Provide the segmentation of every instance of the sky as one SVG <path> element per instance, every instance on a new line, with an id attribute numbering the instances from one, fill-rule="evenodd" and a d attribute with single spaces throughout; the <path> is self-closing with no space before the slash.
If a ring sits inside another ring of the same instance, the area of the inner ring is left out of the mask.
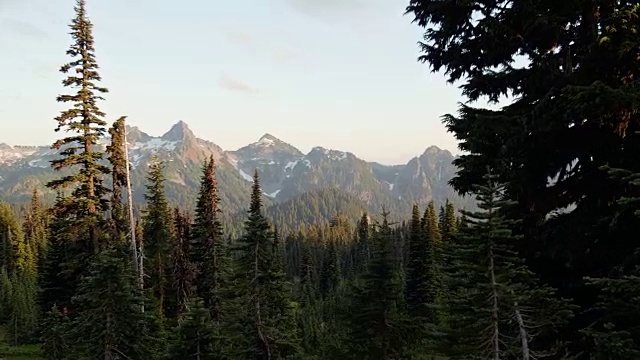
<path id="1" fill-rule="evenodd" d="M 434 74 L 428 65 L 417 62 L 423 32 L 404 11 L 409 0 L 183 0 L 87 0 L 89 18 L 93 22 L 97 59 L 104 85 L 110 90 L 101 106 L 109 122 L 127 114 L 129 124 L 155 136 L 161 135 L 179 120 L 185 121 L 198 137 L 212 141 L 227 150 L 235 150 L 269 133 L 307 152 L 315 146 L 349 151 L 364 159 L 389 164 L 404 163 L 431 145 L 457 152 L 456 141 L 440 122 L 441 115 L 454 112 L 462 99 L 458 87 L 447 83 L 443 74 Z M 41 145 L 51 143 L 58 137 L 53 119 L 62 108 L 54 99 L 63 91 L 59 67 L 70 59 L 64 54 L 71 42 L 68 25 L 72 17 L 74 0 L 0 0 L 0 142 L 16 145 Z"/>

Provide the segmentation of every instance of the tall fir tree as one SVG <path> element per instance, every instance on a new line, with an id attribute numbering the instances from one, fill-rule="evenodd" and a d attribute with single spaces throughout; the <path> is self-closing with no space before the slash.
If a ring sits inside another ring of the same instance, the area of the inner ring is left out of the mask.
<path id="1" fill-rule="evenodd" d="M 262 212 L 262 192 L 257 169 L 254 174 L 254 183 L 252 189 L 250 206 L 245 224 L 245 235 L 239 239 L 237 250 L 239 254 L 235 283 L 239 286 L 237 290 L 242 306 L 237 321 L 243 325 L 243 342 L 235 345 L 240 353 L 236 354 L 236 358 L 266 359 L 276 359 L 286 356 L 295 335 L 288 332 L 286 319 L 275 319 L 271 310 L 274 302 L 281 294 L 269 293 L 274 288 L 273 279 L 273 234 L 267 221 Z M 286 320 L 281 322 L 277 320 Z"/>
<path id="2" fill-rule="evenodd" d="M 362 275 L 361 284 L 355 291 L 349 322 L 350 336 L 349 340 L 348 353 L 343 355 L 347 358 L 360 359 L 378 359 L 382 360 L 401 359 L 405 358 L 405 343 L 413 334 L 411 325 L 398 305 L 402 303 L 402 284 L 397 281 L 392 246 L 394 242 L 391 229 L 387 219 L 388 213 L 383 211 L 383 220 L 379 230 L 374 233 L 373 237 L 371 258 L 368 262 L 366 272 Z"/>
<path id="3" fill-rule="evenodd" d="M 468 359 L 476 356 L 493 359 L 508 358 L 533 359 L 543 355 L 561 355 L 556 340 L 557 333 L 572 315 L 572 308 L 563 300 L 558 299 L 553 289 L 539 284 L 537 279 L 514 250 L 518 238 L 512 234 L 513 221 L 506 220 L 499 211 L 509 203 L 502 199 L 503 189 L 496 181 L 494 176 L 486 175 L 484 185 L 477 185 L 476 190 L 480 212 L 462 212 L 467 216 L 455 242 L 446 246 L 449 266 L 446 273 L 448 293 L 445 304 L 448 311 L 449 341 L 442 347 L 447 349 L 445 355 L 452 359 Z"/>
<path id="4" fill-rule="evenodd" d="M 211 316 L 210 311 L 206 309 L 201 299 L 195 298 L 191 300 L 184 320 L 181 321 L 176 331 L 176 338 L 171 347 L 169 360 L 214 360 L 222 358 L 220 353 L 216 346 L 218 342 L 216 338 L 216 331 Z"/>
<path id="5" fill-rule="evenodd" d="M 26 212 L 23 225 L 25 237 L 26 237 L 31 252 L 36 258 L 36 265 L 39 270 L 42 267 L 48 246 L 48 233 L 49 219 L 45 208 L 42 203 L 37 189 L 34 189 L 31 200 Z"/>
<path id="6" fill-rule="evenodd" d="M 164 164 L 155 156 L 151 162 L 148 173 L 145 197 L 147 204 L 143 217 L 144 256 L 146 260 L 145 273 L 148 278 L 145 282 L 145 287 L 151 290 L 164 314 L 166 315 L 165 298 L 169 288 L 169 282 L 171 239 L 171 213 L 165 193 L 165 185 Z"/>
<path id="7" fill-rule="evenodd" d="M 584 276 L 598 277 L 613 271 L 622 263 L 630 261 L 637 244 L 632 218 L 619 217 L 614 227 L 605 219 L 615 216 L 616 200 L 624 196 L 630 187 L 617 185 L 601 167 L 607 165 L 639 173 L 640 127 L 639 76 L 637 39 L 640 28 L 637 2 L 581 0 L 520 2 L 482 0 L 456 1 L 411 0 L 407 9 L 419 26 L 426 28 L 420 61 L 428 63 L 434 71 L 442 71 L 450 83 L 459 83 L 466 101 L 460 104 L 457 114 L 444 115 L 445 125 L 460 142 L 459 147 L 463 154 L 453 161 L 459 170 L 450 183 L 461 193 L 472 193 L 474 184 L 481 183 L 487 166 L 493 168 L 501 183 L 505 184 L 508 198 L 517 202 L 505 209 L 509 218 L 522 220 L 515 230 L 525 236 L 518 249 L 542 281 L 557 287 L 565 296 L 575 298 L 581 308 L 572 327 L 579 327 L 592 321 L 589 310 L 598 301 L 596 292 L 583 281 Z M 591 346 L 580 333 L 568 331 L 560 336 L 571 342 L 575 351 L 584 353 Z M 485 99 L 499 106 L 493 109 L 471 104 L 480 99 Z M 508 99 L 507 104 L 497 104 Z"/>
<path id="8" fill-rule="evenodd" d="M 126 212 L 123 205 L 123 189 L 126 185 L 126 167 L 128 162 L 125 156 L 125 131 L 126 131 L 125 122 L 126 117 L 122 117 L 115 121 L 113 125 L 109 130 L 109 134 L 111 138 L 111 143 L 107 146 L 106 151 L 109 154 L 108 159 L 112 167 L 111 171 L 112 179 L 111 213 L 112 227 L 115 233 L 115 237 L 120 237 L 120 234 L 127 232 L 128 228 L 126 218 Z"/>
<path id="9" fill-rule="evenodd" d="M 82 236 L 82 240 L 90 240 L 88 246 L 95 252 L 99 251 L 99 226 L 103 223 L 102 212 L 107 210 L 107 202 L 105 198 L 109 191 L 103 184 L 103 177 L 111 172 L 102 162 L 103 154 L 99 149 L 98 140 L 104 136 L 106 123 L 103 119 L 105 115 L 98 107 L 98 102 L 103 99 L 102 94 L 107 93 L 107 89 L 98 85 L 101 80 L 95 55 L 93 25 L 87 17 L 86 0 L 77 0 L 75 8 L 76 16 L 70 25 L 73 42 L 66 54 L 74 59 L 60 67 L 60 71 L 68 76 L 63 82 L 63 86 L 75 89 L 75 93 L 59 95 L 56 101 L 71 104 L 70 108 L 61 112 L 55 119 L 57 123 L 56 132 L 61 131 L 70 132 L 74 135 L 57 140 L 51 147 L 60 151 L 61 158 L 51 161 L 51 167 L 56 170 L 76 168 L 76 172 L 50 182 L 46 185 L 54 190 L 72 188 L 72 201 L 58 202 L 57 206 L 66 206 L 64 213 L 69 221 L 80 224 L 86 236 Z"/>
<path id="10" fill-rule="evenodd" d="M 172 267 L 173 291 L 175 295 L 176 313 L 177 318 L 181 319 L 186 312 L 188 304 L 195 295 L 196 266 L 191 262 L 190 255 L 192 254 L 191 239 L 191 228 L 190 219 L 187 215 L 182 213 L 176 208 L 174 211 L 174 235 L 172 255 Z"/>
<path id="11" fill-rule="evenodd" d="M 221 321 L 222 303 L 222 292 L 227 280 L 228 261 L 224 242 L 221 218 L 220 199 L 215 171 L 217 167 L 212 154 L 208 161 L 205 161 L 198 199 L 195 214 L 195 221 L 193 226 L 192 239 L 191 260 L 197 267 L 196 287 L 198 296 L 204 301 L 204 305 L 211 313 L 213 320 L 217 322 Z"/>
<path id="12" fill-rule="evenodd" d="M 141 311 L 145 300 L 136 282 L 136 275 L 130 263 L 129 247 L 120 243 L 116 247 L 105 249 L 95 256 L 90 264 L 88 273 L 82 280 L 77 294 L 73 300 L 78 312 L 73 322 L 71 331 L 75 340 L 73 345 L 78 351 L 91 359 L 115 360 L 120 359 L 149 359 L 153 353 L 152 344 L 148 335 L 149 323 L 149 317 Z"/>

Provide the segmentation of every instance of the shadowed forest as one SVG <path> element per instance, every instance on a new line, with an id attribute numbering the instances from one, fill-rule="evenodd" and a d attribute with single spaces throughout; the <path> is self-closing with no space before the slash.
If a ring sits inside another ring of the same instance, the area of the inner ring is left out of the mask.
<path id="1" fill-rule="evenodd" d="M 452 360 L 456 359 L 527 360 L 640 360 L 640 274 L 639 270 L 640 184 L 640 1 L 603 0 L 411 0 L 405 15 L 424 30 L 419 59 L 431 71 L 444 73 L 466 98 L 455 114 L 443 114 L 443 123 L 458 140 L 462 155 L 453 160 L 458 170 L 450 185 L 459 193 L 475 197 L 478 207 L 457 210 L 451 202 L 415 204 L 410 214 L 394 213 L 382 204 L 378 213 L 363 213 L 356 223 L 338 211 L 329 223 L 280 224 L 267 218 L 258 170 L 254 174 L 250 200 L 238 231 L 224 214 L 213 155 L 203 163 L 197 202 L 179 207 L 167 200 L 165 164 L 157 158 L 149 162 L 141 213 L 133 210 L 125 116 L 109 121 L 99 106 L 108 93 L 101 80 L 86 0 L 77 0 L 70 30 L 69 62 L 61 66 L 63 90 L 56 100 L 65 106 L 52 127 L 61 136 L 51 147 L 60 153 L 50 166 L 63 174 L 46 185 L 57 194 L 54 204 L 46 204 L 37 188 L 29 205 L 0 203 L 0 359 L 102 359 L 106 360 L 187 359 L 263 360 L 290 359 Z M 96 144 L 108 135 L 110 143 L 103 152 Z M 474 106 L 478 101 L 487 101 L 496 107 Z"/>

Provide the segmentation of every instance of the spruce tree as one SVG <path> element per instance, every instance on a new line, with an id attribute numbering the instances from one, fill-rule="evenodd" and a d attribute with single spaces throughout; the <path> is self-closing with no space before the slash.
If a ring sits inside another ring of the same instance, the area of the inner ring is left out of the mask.
<path id="1" fill-rule="evenodd" d="M 108 130 L 111 137 L 111 144 L 107 147 L 108 159 L 112 166 L 111 172 L 112 178 L 111 216 L 112 221 L 112 225 L 117 237 L 128 229 L 127 222 L 126 212 L 123 206 L 122 200 L 123 194 L 122 190 L 126 185 L 126 167 L 128 163 L 125 154 L 124 147 L 128 145 L 125 142 L 125 130 L 126 132 L 125 121 L 126 117 L 122 117 L 114 122 L 113 126 Z"/>
<path id="2" fill-rule="evenodd" d="M 189 257 L 192 253 L 191 240 L 191 226 L 189 217 L 185 214 L 182 214 L 177 207 L 174 211 L 174 235 L 172 255 L 172 267 L 173 291 L 175 295 L 176 311 L 177 318 L 181 319 L 185 313 L 189 302 L 194 297 L 195 291 L 196 268 Z"/>
<path id="3" fill-rule="evenodd" d="M 73 59 L 61 67 L 60 71 L 68 76 L 63 82 L 64 86 L 75 90 L 75 93 L 59 95 L 56 101 L 71 104 L 70 108 L 61 112 L 55 119 L 57 123 L 56 132 L 63 131 L 72 133 L 74 135 L 57 140 L 51 147 L 60 151 L 61 158 L 52 161 L 51 165 L 54 170 L 77 169 L 72 173 L 49 183 L 46 185 L 54 190 L 72 188 L 72 201 L 58 202 L 58 206 L 65 206 L 63 212 L 68 220 L 82 227 L 86 232 L 81 240 L 89 240 L 88 246 L 96 252 L 100 249 L 98 228 L 103 221 L 102 212 L 107 210 L 107 203 L 105 197 L 109 192 L 103 183 L 103 178 L 110 170 L 100 162 L 104 154 L 98 148 L 98 140 L 104 136 L 106 123 L 103 119 L 105 115 L 98 107 L 98 103 L 108 90 L 98 85 L 101 80 L 95 55 L 93 27 L 87 16 L 86 0 L 77 0 L 75 8 L 76 15 L 70 26 L 73 43 L 66 53 Z"/>
<path id="4" fill-rule="evenodd" d="M 41 340 L 42 343 L 41 348 L 45 360 L 63 360 L 71 358 L 71 350 L 68 344 L 68 334 L 70 330 L 70 323 L 68 317 L 61 313 L 57 306 L 53 306 L 45 315 L 43 322 L 43 332 Z"/>
<path id="5" fill-rule="evenodd" d="M 557 331 L 563 327 L 571 315 L 572 308 L 564 301 L 557 298 L 553 289 L 538 284 L 537 279 L 514 250 L 518 238 L 512 234 L 513 222 L 505 219 L 500 210 L 509 203 L 501 198 L 503 189 L 496 181 L 494 176 L 488 175 L 484 178 L 486 185 L 477 185 L 476 190 L 480 212 L 462 212 L 467 216 L 454 244 L 446 244 L 446 254 L 448 258 L 447 280 L 448 292 L 445 304 L 448 311 L 449 341 L 443 347 L 447 349 L 446 355 L 452 359 L 466 359 L 478 356 L 491 359 L 508 358 L 532 359 L 545 354 L 557 355 L 556 340 Z"/>
<path id="6" fill-rule="evenodd" d="M 165 187 L 164 165 L 158 158 L 154 156 L 148 170 L 145 198 L 147 202 L 143 217 L 144 256 L 146 260 L 145 273 L 148 277 L 144 287 L 151 289 L 153 295 L 158 301 L 160 307 L 166 316 L 165 299 L 169 286 L 169 265 L 171 245 L 171 212 L 166 198 Z"/>
<path id="7" fill-rule="evenodd" d="M 184 320 L 181 321 L 176 331 L 176 338 L 173 343 L 170 353 L 169 360 L 214 360 L 223 358 L 216 347 L 218 342 L 216 338 L 216 331 L 209 310 L 205 308 L 201 299 L 195 297 L 190 303 Z"/>
<path id="8" fill-rule="evenodd" d="M 228 262 L 223 237 L 223 229 L 221 221 L 220 197 L 218 191 L 215 169 L 216 165 L 212 154 L 209 160 L 205 161 L 199 196 L 197 202 L 195 222 L 193 228 L 193 236 L 191 254 L 191 260 L 197 267 L 196 287 L 198 296 L 204 301 L 204 305 L 211 313 L 212 318 L 217 322 L 221 321 L 222 303 L 221 294 L 226 282 Z"/>
<path id="9" fill-rule="evenodd" d="M 83 277 L 78 292 L 73 301 L 77 309 L 77 315 L 74 320 L 72 333 L 75 340 L 74 346 L 91 359 L 107 359 L 111 360 L 122 359 L 149 359 L 152 352 L 147 331 L 149 318 L 141 311 L 145 300 L 136 284 L 136 276 L 130 261 L 128 246 L 121 244 L 116 247 L 103 250 L 93 258 L 87 275 Z"/>
<path id="10" fill-rule="evenodd" d="M 30 203 L 25 215 L 25 217 L 23 225 L 25 237 L 32 253 L 36 259 L 36 266 L 39 270 L 43 264 L 48 245 L 48 227 L 49 225 L 46 210 L 42 204 L 38 191 L 34 189 Z"/>
<path id="11" fill-rule="evenodd" d="M 366 271 L 362 276 L 360 287 L 356 289 L 350 314 L 349 328 L 350 335 L 347 353 L 344 357 L 356 359 L 378 359 L 382 360 L 401 359 L 405 358 L 405 342 L 412 337 L 412 327 L 402 313 L 397 304 L 402 303 L 402 287 L 394 273 L 394 259 L 392 253 L 392 232 L 387 219 L 388 213 L 383 212 L 383 221 L 379 230 L 373 235 L 372 253 Z"/>
<path id="12" fill-rule="evenodd" d="M 267 221 L 262 212 L 262 192 L 260 187 L 259 174 L 255 170 L 248 218 L 245 222 L 245 235 L 239 239 L 237 250 L 239 254 L 235 283 L 238 285 L 237 292 L 242 303 L 237 322 L 243 325 L 243 342 L 234 344 L 239 354 L 233 355 L 237 358 L 266 359 L 275 359 L 286 356 L 296 336 L 288 331 L 288 318 L 279 319 L 272 317 L 274 306 L 283 294 L 271 294 L 269 291 L 277 287 L 273 266 L 273 234 Z"/>
<path id="13" fill-rule="evenodd" d="M 598 303 L 591 311 L 603 316 L 583 331 L 591 337 L 595 346 L 591 354 L 592 358 L 598 360 L 606 360 L 613 359 L 628 360 L 640 358 L 640 310 L 638 306 L 638 299 L 640 299 L 640 266 L 637 260 L 620 267 L 606 277 L 586 279 L 589 284 L 600 290 L 600 298 Z M 627 195 L 618 201 L 618 217 L 633 215 L 636 219 L 636 226 L 640 224 L 640 174 L 618 168 L 603 167 L 611 176 L 623 186 L 629 188 Z M 640 245 L 636 251 L 636 260 L 640 252 Z"/>

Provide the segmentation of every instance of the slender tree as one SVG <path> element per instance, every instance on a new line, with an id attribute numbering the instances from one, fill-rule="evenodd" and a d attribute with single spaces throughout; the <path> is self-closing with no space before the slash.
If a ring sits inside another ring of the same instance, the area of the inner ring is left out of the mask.
<path id="1" fill-rule="evenodd" d="M 58 206 L 67 206 L 64 212 L 69 221 L 80 222 L 87 231 L 87 237 L 95 253 L 100 249 L 98 228 L 103 221 L 102 212 L 107 210 L 107 203 L 105 197 L 109 192 L 103 183 L 103 177 L 110 172 L 109 168 L 100 162 L 103 156 L 97 144 L 98 140 L 104 136 L 106 123 L 103 119 L 105 115 L 98 107 L 98 102 L 103 99 L 101 94 L 108 93 L 107 89 L 98 85 L 101 80 L 95 55 L 93 27 L 87 16 L 86 0 L 77 0 L 75 9 L 76 15 L 70 26 L 73 43 L 67 53 L 73 60 L 61 67 L 60 71 L 68 76 L 63 82 L 64 86 L 74 89 L 76 93 L 59 95 L 56 101 L 71 104 L 70 108 L 61 112 L 55 119 L 58 124 L 55 130 L 70 132 L 74 135 L 57 140 L 52 148 L 60 151 L 61 158 L 53 160 L 50 165 L 56 170 L 74 168 L 78 171 L 46 184 L 53 189 L 72 188 L 73 201 L 57 202 Z"/>
<path id="2" fill-rule="evenodd" d="M 512 233 L 513 222 L 506 220 L 499 210 L 508 203 L 501 198 L 503 189 L 492 175 L 486 175 L 485 185 L 477 185 L 476 190 L 480 212 L 463 212 L 466 217 L 455 244 L 447 244 L 448 268 L 446 277 L 449 292 L 445 302 L 449 317 L 449 343 L 442 347 L 447 349 L 447 356 L 453 359 L 466 359 L 476 356 L 498 360 L 504 358 L 534 359 L 542 355 L 559 355 L 556 342 L 557 331 L 563 327 L 572 314 L 572 308 L 564 301 L 557 299 L 554 289 L 539 285 L 537 279 L 514 250 L 517 238 Z"/>
<path id="3" fill-rule="evenodd" d="M 368 264 L 366 272 L 362 276 L 361 287 L 357 288 L 354 295 L 349 324 L 350 335 L 347 358 L 360 359 L 374 359 L 387 360 L 404 358 L 405 350 L 405 343 L 412 335 L 411 327 L 398 305 L 402 300 L 402 287 L 394 273 L 395 263 L 392 253 L 392 232 L 387 219 L 389 213 L 383 212 L 383 221 L 379 230 L 373 235 L 372 256 Z"/>
<path id="4" fill-rule="evenodd" d="M 164 186 L 165 179 L 164 172 L 164 164 L 155 156 L 150 165 L 148 173 L 145 198 L 147 202 L 143 220 L 144 255 L 148 262 L 146 274 L 150 280 L 145 282 L 145 287 L 151 289 L 154 296 L 158 301 L 160 307 L 165 312 L 165 299 L 169 285 L 169 264 L 171 245 L 171 214 L 165 193 Z"/>
<path id="5" fill-rule="evenodd" d="M 222 223 L 220 219 L 221 215 L 220 202 L 215 171 L 216 164 L 212 155 L 207 162 L 205 161 L 198 200 L 195 212 L 196 216 L 193 228 L 192 237 L 191 261 L 196 265 L 197 271 L 196 286 L 198 295 L 204 302 L 204 306 L 209 310 L 214 321 L 219 322 L 221 318 L 222 306 L 221 294 L 228 275 L 224 272 L 228 269 L 228 261 L 224 244 Z"/>

